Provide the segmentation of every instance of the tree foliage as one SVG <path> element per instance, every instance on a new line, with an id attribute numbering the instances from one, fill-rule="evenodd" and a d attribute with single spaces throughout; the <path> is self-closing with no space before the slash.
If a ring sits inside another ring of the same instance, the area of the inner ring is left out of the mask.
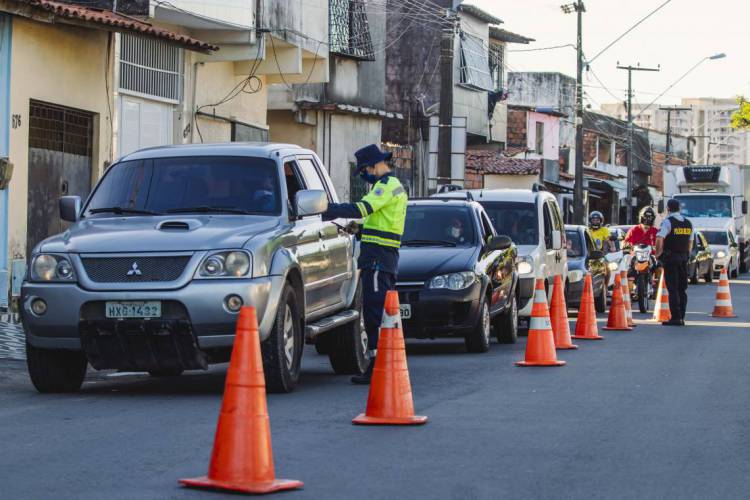
<path id="1" fill-rule="evenodd" d="M 737 101 L 740 107 L 737 111 L 733 113 L 731 125 L 734 130 L 750 129 L 750 102 L 744 96 L 738 96 Z"/>

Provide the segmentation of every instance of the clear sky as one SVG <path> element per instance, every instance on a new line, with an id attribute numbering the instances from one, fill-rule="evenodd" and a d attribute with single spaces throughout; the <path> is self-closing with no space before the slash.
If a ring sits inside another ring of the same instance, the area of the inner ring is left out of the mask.
<path id="1" fill-rule="evenodd" d="M 633 76 L 636 101 L 649 103 L 703 57 L 725 51 L 726 59 L 704 62 L 658 101 L 665 104 L 677 104 L 681 97 L 732 97 L 738 94 L 750 95 L 750 0 L 673 0 L 593 62 L 590 67 L 618 99 L 625 99 L 628 72 L 616 69 L 617 62 L 650 67 L 661 65 L 661 73 L 639 72 Z M 469 0 L 465 2 L 481 7 L 503 20 L 505 29 L 537 40 L 528 45 L 509 45 L 510 50 L 536 48 L 575 43 L 576 31 L 576 15 L 563 13 L 559 6 L 574 0 Z M 584 0 L 587 10 L 584 16 L 584 53 L 589 59 L 665 0 Z M 576 54 L 572 47 L 535 52 L 509 52 L 507 63 L 510 71 L 557 71 L 576 77 Z M 589 101 L 595 110 L 600 103 L 616 101 L 590 73 L 583 76 Z"/>

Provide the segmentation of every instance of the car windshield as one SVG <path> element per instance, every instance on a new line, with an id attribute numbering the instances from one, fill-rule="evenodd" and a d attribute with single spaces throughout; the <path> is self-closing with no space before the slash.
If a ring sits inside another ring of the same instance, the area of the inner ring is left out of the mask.
<path id="1" fill-rule="evenodd" d="M 703 231 L 702 233 L 710 245 L 728 245 L 728 236 L 726 232 L 722 231 Z"/>
<path id="2" fill-rule="evenodd" d="M 536 206 L 532 203 L 516 202 L 505 202 L 481 201 L 482 205 L 489 216 L 498 234 L 509 236 L 516 245 L 538 245 L 538 226 Z"/>
<path id="3" fill-rule="evenodd" d="M 568 257 L 582 257 L 583 255 L 582 239 L 579 231 L 575 230 L 566 230 L 567 253 Z"/>
<path id="4" fill-rule="evenodd" d="M 126 161 L 113 165 L 106 173 L 93 195 L 84 212 L 84 217 L 120 215 L 156 215 L 172 213 L 264 214 L 279 214 L 281 205 L 277 168 L 275 162 L 268 159 L 248 157 L 182 157 Z"/>
<path id="5" fill-rule="evenodd" d="M 674 196 L 681 203 L 681 212 L 683 216 L 688 217 L 721 218 L 732 217 L 731 197 L 727 196 Z"/>
<path id="6" fill-rule="evenodd" d="M 407 209 L 402 246 L 445 246 L 450 247 L 457 246 L 464 247 L 476 245 L 475 230 L 469 207 L 463 206 L 409 205 Z"/>

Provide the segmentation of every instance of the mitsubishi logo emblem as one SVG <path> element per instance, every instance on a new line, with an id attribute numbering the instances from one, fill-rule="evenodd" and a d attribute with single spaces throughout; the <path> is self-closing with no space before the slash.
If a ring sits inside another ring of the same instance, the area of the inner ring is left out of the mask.
<path id="1" fill-rule="evenodd" d="M 141 276 L 142 274 L 141 270 L 138 267 L 138 266 L 137 262 L 133 262 L 132 267 L 127 273 L 127 276 L 131 277 L 132 276 Z"/>

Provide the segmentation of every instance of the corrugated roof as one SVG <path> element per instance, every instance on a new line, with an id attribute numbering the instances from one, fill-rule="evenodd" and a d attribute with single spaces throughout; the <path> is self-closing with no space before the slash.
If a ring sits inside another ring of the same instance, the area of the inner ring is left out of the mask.
<path id="1" fill-rule="evenodd" d="M 504 22 L 502 20 L 496 17 L 480 8 L 470 4 L 461 4 L 458 8 L 459 11 L 465 12 L 481 20 L 490 24 L 501 24 Z"/>
<path id="2" fill-rule="evenodd" d="M 78 5 L 66 4 L 61 2 L 49 0 L 8 0 L 14 3 L 27 5 L 36 10 L 47 12 L 56 17 L 79 22 L 94 24 L 111 31 L 120 31 L 135 32 L 167 41 L 195 51 L 203 52 L 216 51 L 218 47 L 182 34 L 162 28 L 156 27 L 144 21 L 114 12 Z M 17 15 L 24 15 L 22 12 Z"/>
<path id="3" fill-rule="evenodd" d="M 517 34 L 511 32 L 496 26 L 490 26 L 489 31 L 490 40 L 491 39 L 497 40 L 509 43 L 516 43 L 527 44 L 537 40 Z"/>
<path id="4" fill-rule="evenodd" d="M 509 175 L 539 175 L 542 168 L 542 160 L 536 159 L 522 159 L 509 157 L 504 155 L 500 152 L 488 150 L 467 150 L 466 155 L 466 167 L 484 174 Z"/>

